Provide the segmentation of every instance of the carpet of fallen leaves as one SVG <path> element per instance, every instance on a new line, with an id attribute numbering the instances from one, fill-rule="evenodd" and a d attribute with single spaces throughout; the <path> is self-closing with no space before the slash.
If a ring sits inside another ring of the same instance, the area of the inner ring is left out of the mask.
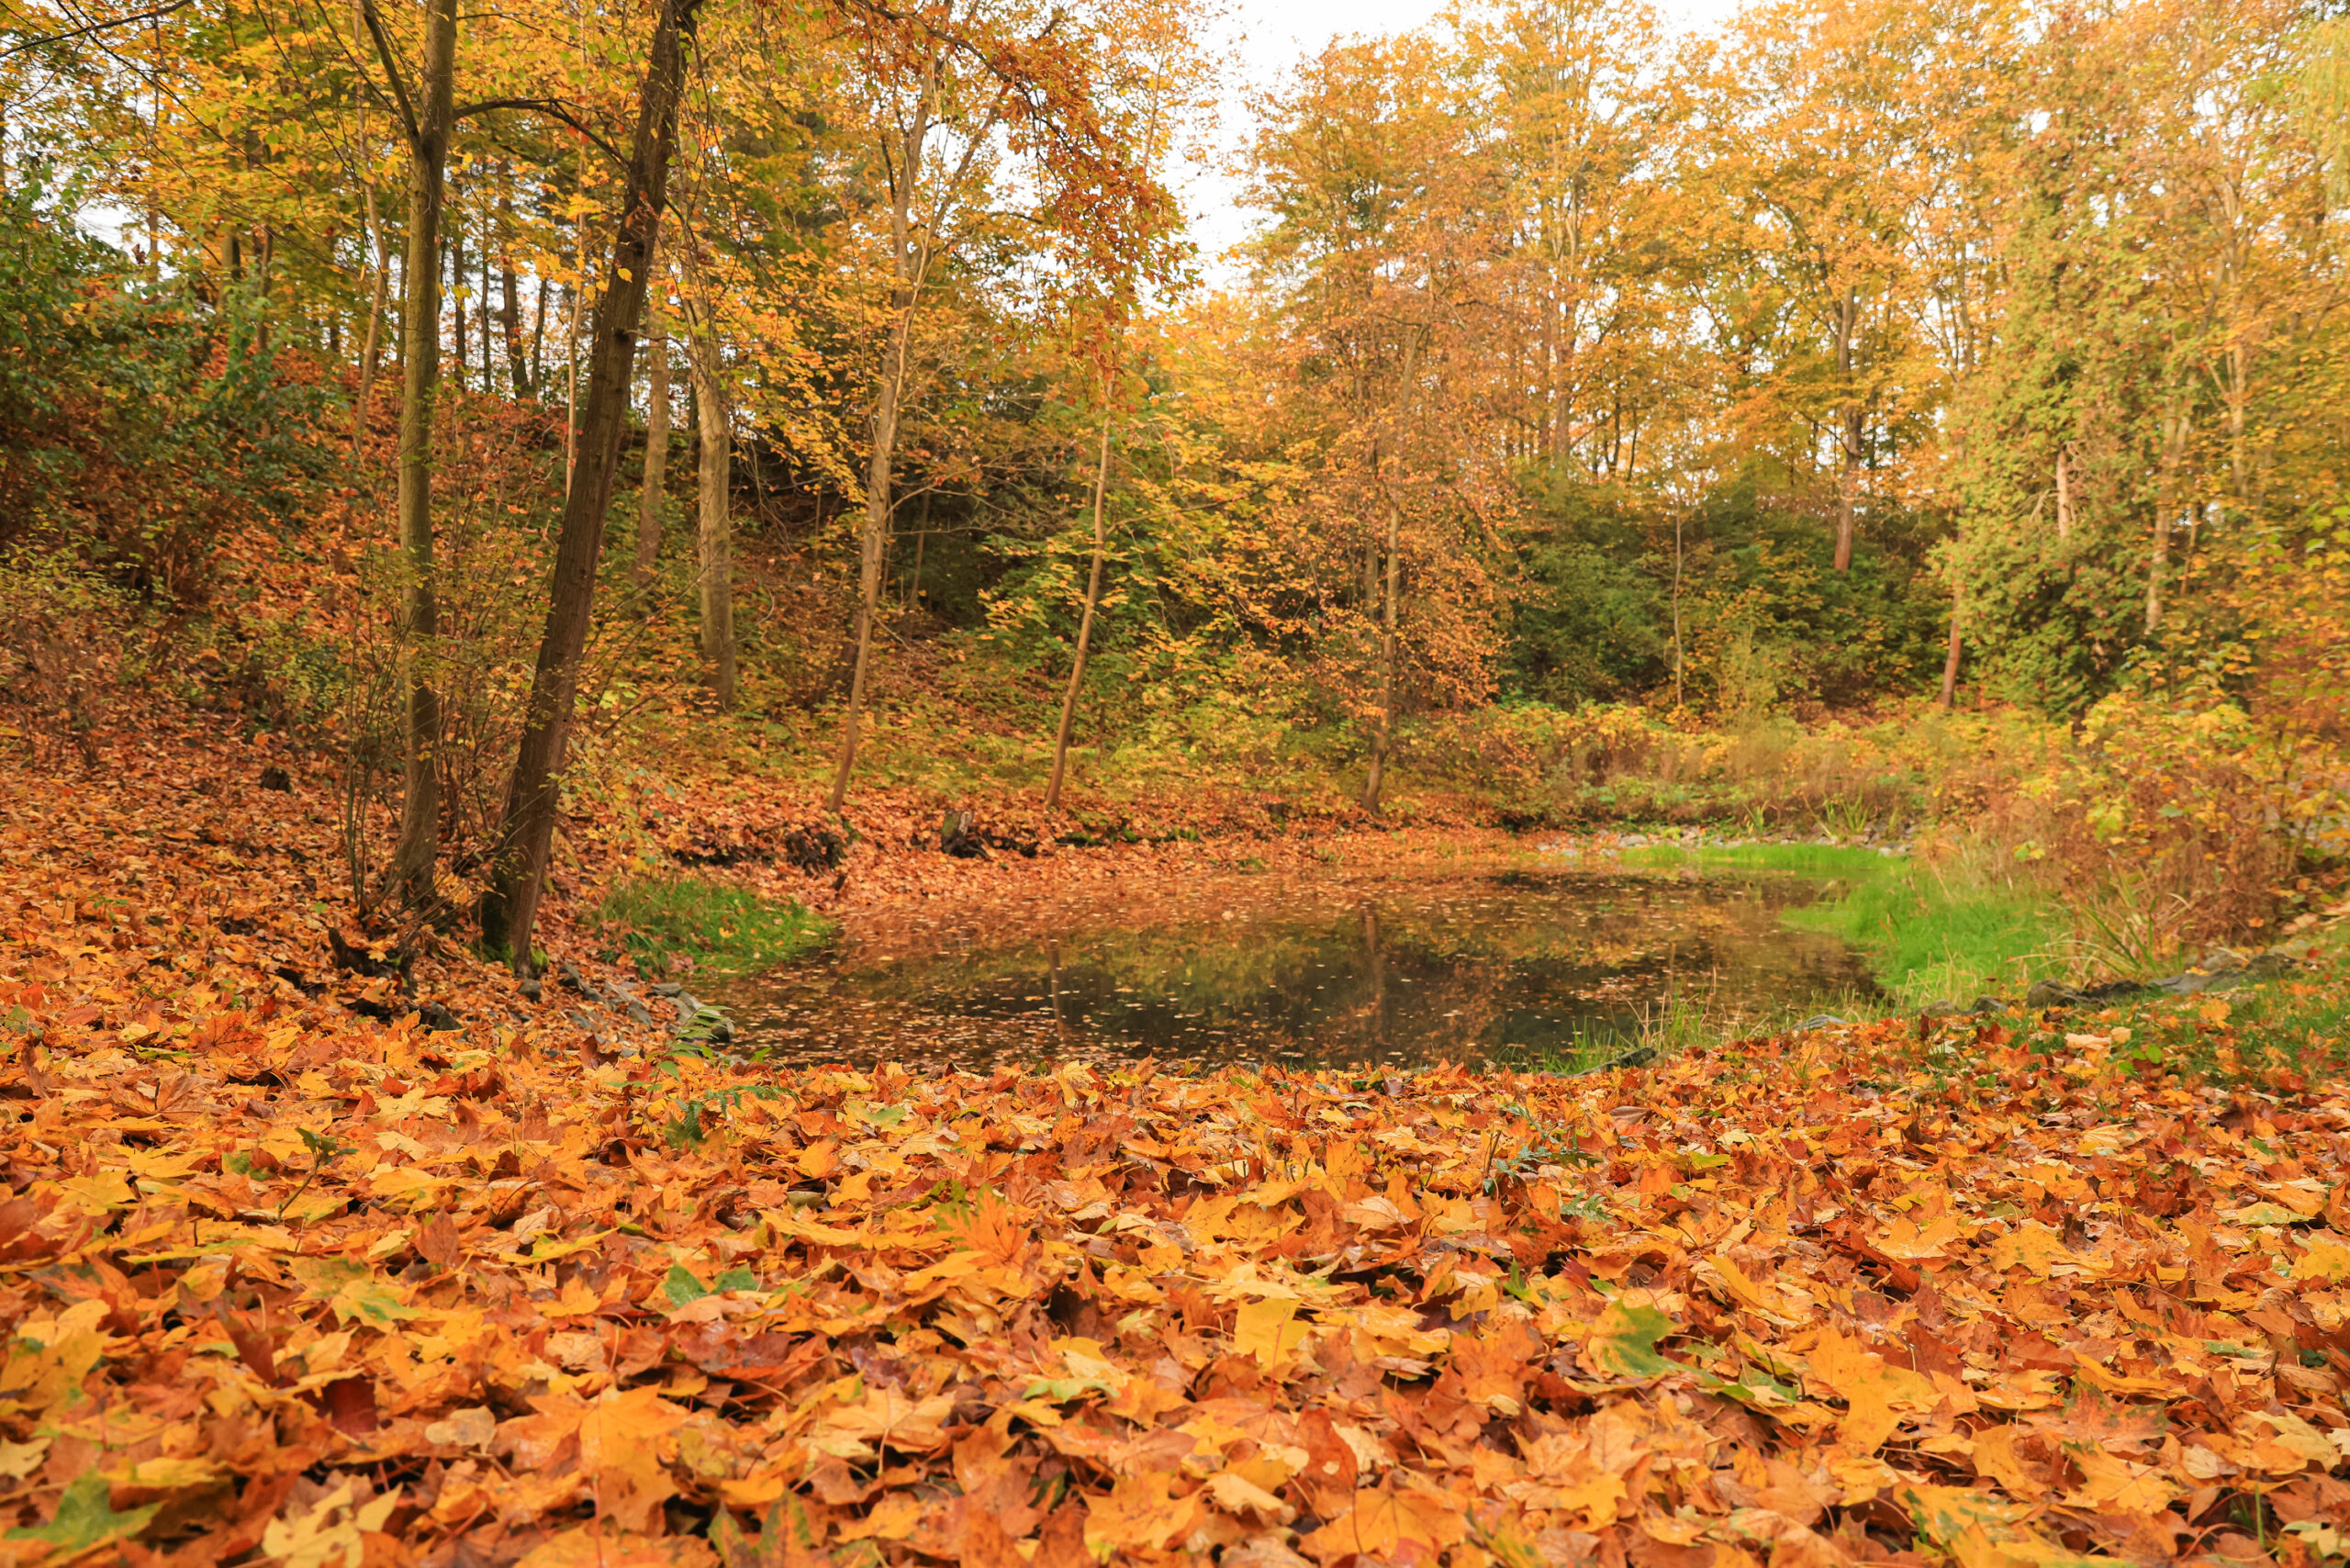
<path id="1" fill-rule="evenodd" d="M 1875 1562 L 2039 1568 L 2082 1560 L 2322 1562 L 2350 1508 L 2350 1202 L 2342 1190 L 2350 1102 L 2333 1083 L 2206 1086 L 2139 1061 L 2111 1026 L 1876 1025 L 1763 1041 L 1604 1077 L 1192 1075 L 1167 1065 L 997 1077 L 840 1070 L 773 1073 L 672 1052 L 651 1027 L 588 1029 L 452 950 L 417 971 L 458 1025 L 433 1032 L 377 979 L 333 969 L 330 812 L 308 786 L 272 795 L 241 782 L 261 759 L 224 745 L 207 790 L 184 787 L 185 756 L 128 749 L 91 781 L 0 771 L 0 1562 L 580 1565 L 957 1562 L 984 1568 L 1189 1562 L 1824 1568 Z"/>

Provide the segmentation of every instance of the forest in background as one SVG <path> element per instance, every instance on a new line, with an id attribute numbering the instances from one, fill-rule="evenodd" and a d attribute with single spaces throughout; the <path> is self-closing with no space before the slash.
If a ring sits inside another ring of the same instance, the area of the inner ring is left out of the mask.
<path id="1" fill-rule="evenodd" d="M 1751 6 L 1717 37 L 1674 38 L 1639 4 L 1481 4 L 1400 38 L 1339 39 L 1249 104 L 1238 171 L 1264 221 L 1233 258 L 1195 255 L 1167 182 L 1222 91 L 1192 3 L 525 6 L 360 5 L 23 6 L 7 17 L 0 337 L 0 518 L 15 696 L 62 747 L 88 724 L 91 628 L 129 666 L 344 756 L 351 881 L 363 904 L 483 911 L 493 947 L 530 922 L 563 785 L 625 756 L 721 752 L 847 802 L 860 779 L 1111 819 L 1136 795 L 1222 786 L 1406 812 L 1449 790 L 1519 823 L 1650 814 L 1784 828 L 1855 812 L 1889 832 L 1992 809 L 2005 851 L 2133 890 L 2135 918 L 2205 938 L 2307 913 L 2310 868 L 2340 848 L 2348 545 L 2341 205 L 2350 200 L 2350 25 L 2308 4 L 1814 4 Z"/>

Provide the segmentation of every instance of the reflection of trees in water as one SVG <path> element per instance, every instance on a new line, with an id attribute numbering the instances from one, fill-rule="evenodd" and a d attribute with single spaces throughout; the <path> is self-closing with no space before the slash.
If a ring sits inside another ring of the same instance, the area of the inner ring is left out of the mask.
<path id="1" fill-rule="evenodd" d="M 1339 1064 L 1553 1054 L 1635 1031 L 1641 1010 L 1677 993 L 1769 1013 L 1868 983 L 1854 958 L 1833 940 L 1777 928 L 1776 911 L 1796 901 L 1784 886 L 1564 876 L 1499 889 L 1489 879 L 1364 888 L 1269 889 L 1256 905 L 1226 905 L 1209 917 L 1154 927 L 1031 913 L 1025 932 L 990 942 L 970 927 L 887 933 L 828 966 L 793 970 L 732 990 L 744 1037 L 792 1059 L 890 1056 L 970 1062 L 1031 1056 L 1147 1051 L 1175 1057 L 1304 1059 Z"/>

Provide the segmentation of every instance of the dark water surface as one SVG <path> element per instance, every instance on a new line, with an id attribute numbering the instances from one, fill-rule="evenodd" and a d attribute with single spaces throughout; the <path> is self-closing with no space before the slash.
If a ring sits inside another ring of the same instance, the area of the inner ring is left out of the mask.
<path id="1" fill-rule="evenodd" d="M 1573 1070 L 1623 1052 L 1675 1002 L 1722 1022 L 1776 1023 L 1874 990 L 1861 957 L 1836 938 L 1783 928 L 1777 912 L 1819 896 L 1820 883 L 1775 875 L 1642 876 L 1565 870 L 1505 870 L 1374 879 L 1222 877 L 1175 895 L 1121 902 L 1113 887 L 1075 899 L 938 912 L 858 930 L 830 956 L 718 989 L 712 998 L 734 1013 L 738 1046 L 784 1063 L 899 1061 L 979 1069 L 1075 1057 L 1277 1062 L 1291 1066 L 1414 1067 L 1443 1060 Z"/>

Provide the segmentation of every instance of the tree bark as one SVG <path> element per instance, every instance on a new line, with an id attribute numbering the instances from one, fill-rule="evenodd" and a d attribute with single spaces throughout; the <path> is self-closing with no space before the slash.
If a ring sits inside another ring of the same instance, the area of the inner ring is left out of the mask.
<path id="1" fill-rule="evenodd" d="M 398 432 L 397 525 L 405 577 L 402 617 L 408 647 L 402 823 L 389 869 L 389 883 L 410 907 L 429 904 L 434 897 L 440 821 L 438 756 L 442 722 L 437 680 L 439 650 L 433 530 L 431 437 L 439 376 L 439 248 L 446 163 L 453 121 L 453 92 L 457 26 L 456 0 L 429 0 L 419 102 L 410 108 L 408 213 L 403 274 L 403 398 Z M 397 59 L 370 6 L 366 15 L 387 75 L 398 85 Z"/>
<path id="2" fill-rule="evenodd" d="M 1843 406 L 1839 429 L 1839 443 L 1842 457 L 1833 568 L 1840 573 L 1848 572 L 1852 559 L 1866 410 L 1850 383 L 1854 363 L 1859 308 L 1855 292 L 1849 289 L 1837 307 L 1836 347 L 1839 376 L 1843 389 Z"/>
<path id="3" fill-rule="evenodd" d="M 508 188 L 500 192 L 498 209 L 500 223 L 498 234 L 499 263 L 501 285 L 500 317 L 513 395 L 518 400 L 531 394 L 531 376 L 521 336 L 518 283 L 512 253 L 512 207 L 509 170 Z"/>
<path id="4" fill-rule="evenodd" d="M 557 543 L 550 606 L 533 673 L 532 689 L 501 822 L 500 841 L 481 916 L 485 944 L 504 950 L 519 973 L 532 972 L 531 938 L 551 851 L 559 783 L 557 767 L 568 732 L 579 666 L 589 628 L 594 588 L 627 409 L 636 336 L 647 296 L 655 230 L 664 206 L 685 74 L 685 45 L 698 0 L 663 0 L 651 47 L 611 261 L 593 318 L 588 382 L 575 438 L 576 455 Z"/>
<path id="5" fill-rule="evenodd" d="M 890 516 L 893 481 L 893 454 L 912 307 L 901 311 L 893 328 L 887 363 L 877 395 L 867 481 L 867 515 L 861 543 L 859 601 L 854 627 L 854 661 L 849 696 L 828 809 L 836 813 L 842 810 L 856 759 Z"/>
<path id="6" fill-rule="evenodd" d="M 1946 655 L 1940 690 L 1939 704 L 1947 712 L 1954 708 L 1955 689 L 1962 659 L 1961 595 L 1959 588 L 1954 581 L 1949 623 Z"/>
<path id="7" fill-rule="evenodd" d="M 731 502 L 731 426 L 725 401 L 714 334 L 707 322 L 689 338 L 689 372 L 693 385 L 699 432 L 699 511 L 698 542 L 701 651 L 711 689 L 721 709 L 732 710 L 735 702 L 738 670 L 733 611 Z"/>
<path id="8" fill-rule="evenodd" d="M 1047 813 L 1056 809 L 1065 772 L 1066 756 L 1089 653 L 1091 636 L 1104 576 L 1106 551 L 1104 510 L 1113 422 L 1113 375 L 1106 375 L 1103 379 L 1103 409 L 1100 426 L 1096 471 L 1091 493 L 1092 543 L 1090 570 L 1071 670 L 1060 712 L 1047 790 L 1043 806 Z"/>
<path id="9" fill-rule="evenodd" d="M 364 187 L 364 215 L 368 240 L 374 252 L 375 263 L 353 416 L 352 449 L 355 456 L 364 442 L 380 354 L 380 342 L 388 288 L 390 262 L 389 236 L 378 216 L 374 186 L 371 179 Z"/>
<path id="10" fill-rule="evenodd" d="M 670 436 L 671 397 L 668 346 L 664 315 L 658 309 L 648 312 L 646 347 L 649 359 L 646 449 L 631 582 L 633 589 L 641 594 L 650 583 L 656 567 L 662 534 L 666 476 L 666 469 Z"/>
<path id="11" fill-rule="evenodd" d="M 1399 692 L 1397 622 L 1400 584 L 1400 542 L 1401 510 L 1379 473 L 1375 453 L 1372 468 L 1386 510 L 1384 585 L 1381 655 L 1383 692 L 1379 720 L 1371 748 L 1367 776 L 1360 801 L 1362 809 L 1374 817 L 1380 815 L 1383 778 L 1396 716 Z"/>
<path id="12" fill-rule="evenodd" d="M 2182 409 L 2166 413 L 2164 425 L 2164 450 L 2152 532 L 2143 631 L 2150 636 L 2158 632 L 2164 616 L 2164 592 L 2172 509 L 2177 503 L 2178 480 L 2190 425 L 2188 414 Z"/>
<path id="13" fill-rule="evenodd" d="M 2071 486 L 2071 446 L 2068 442 L 2058 445 L 2053 465 L 2056 536 L 2061 541 L 2068 539 L 2073 521 L 2074 501 Z"/>

